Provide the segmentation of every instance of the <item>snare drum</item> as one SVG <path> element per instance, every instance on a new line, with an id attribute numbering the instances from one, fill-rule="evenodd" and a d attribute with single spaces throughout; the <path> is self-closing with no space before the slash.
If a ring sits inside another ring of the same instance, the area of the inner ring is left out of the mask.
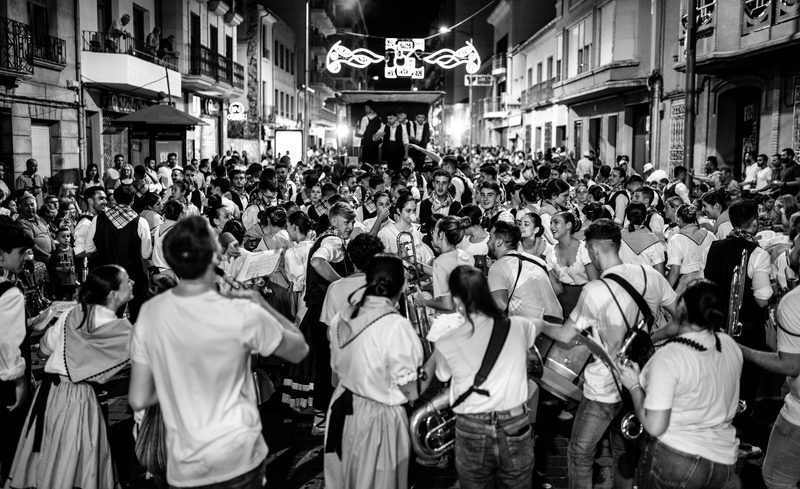
<path id="1" fill-rule="evenodd" d="M 591 360 L 591 353 L 588 348 L 577 340 L 573 340 L 570 348 L 565 348 L 563 343 L 559 343 L 544 335 L 539 335 L 536 340 L 535 346 L 540 353 L 543 362 L 541 377 L 533 378 L 542 388 L 564 401 L 577 403 L 581 401 L 583 380 L 581 376 L 585 368 Z"/>

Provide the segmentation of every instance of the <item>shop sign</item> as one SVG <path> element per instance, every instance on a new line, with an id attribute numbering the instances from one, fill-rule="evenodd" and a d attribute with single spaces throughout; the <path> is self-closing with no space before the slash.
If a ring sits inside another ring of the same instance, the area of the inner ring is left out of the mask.
<path id="1" fill-rule="evenodd" d="M 240 102 L 231 102 L 228 109 L 227 119 L 231 121 L 242 121 L 246 120 L 246 111 L 244 105 Z"/>
<path id="2" fill-rule="evenodd" d="M 130 133 L 130 139 L 145 139 L 168 140 L 183 140 L 185 134 L 182 129 L 139 129 L 133 128 Z"/>
<path id="3" fill-rule="evenodd" d="M 134 113 L 151 105 L 151 103 L 143 99 L 132 97 L 127 95 L 108 93 L 106 96 L 106 103 L 105 110 L 120 113 Z"/>
<path id="4" fill-rule="evenodd" d="M 208 98 L 203 100 L 202 106 L 204 114 L 211 116 L 215 116 L 219 114 L 220 110 L 220 104 L 217 100 Z"/>

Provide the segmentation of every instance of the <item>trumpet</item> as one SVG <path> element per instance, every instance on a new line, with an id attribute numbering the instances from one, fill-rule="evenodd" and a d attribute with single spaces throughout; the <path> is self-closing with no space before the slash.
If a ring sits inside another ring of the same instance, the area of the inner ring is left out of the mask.
<path id="1" fill-rule="evenodd" d="M 272 290 L 262 284 L 255 283 L 247 284 L 243 282 L 235 280 L 225 274 L 225 272 L 219 266 L 215 266 L 215 275 L 232 290 L 240 291 L 238 290 L 252 289 L 257 290 L 264 295 L 268 295 L 272 293 Z"/>
<path id="2" fill-rule="evenodd" d="M 432 344 L 427 340 L 427 336 L 430 329 L 430 323 L 426 307 L 421 304 L 417 304 L 414 300 L 411 294 L 422 291 L 422 285 L 419 262 L 413 235 L 408 231 L 404 231 L 399 233 L 396 239 L 398 254 L 401 259 L 410 266 L 411 270 L 407 291 L 403 293 L 404 299 L 402 303 L 405 308 L 406 316 L 415 328 L 422 343 L 425 359 L 429 358 L 432 353 Z"/>
<path id="3" fill-rule="evenodd" d="M 739 316 L 743 300 L 748 261 L 748 255 L 747 250 L 743 250 L 741 256 L 740 262 L 734 267 L 731 281 L 728 314 L 726 329 L 726 333 L 732 337 L 737 337 L 741 335 L 742 331 L 742 324 L 739 320 Z"/>

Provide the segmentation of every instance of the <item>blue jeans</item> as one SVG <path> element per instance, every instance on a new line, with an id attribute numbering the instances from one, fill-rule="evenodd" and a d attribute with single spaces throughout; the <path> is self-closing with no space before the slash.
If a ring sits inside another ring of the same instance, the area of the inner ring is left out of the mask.
<path id="1" fill-rule="evenodd" d="M 735 464 L 728 465 L 714 462 L 703 457 L 682 452 L 669 447 L 655 438 L 651 438 L 647 443 L 642 456 L 639 473 L 638 487 L 652 489 L 680 488 L 685 489 L 732 489 L 740 487 L 740 482 L 735 472 Z"/>
<path id="2" fill-rule="evenodd" d="M 800 427 L 789 422 L 779 414 L 773 426 L 762 470 L 764 481 L 768 489 L 778 489 L 785 488 L 796 489 L 800 480 Z"/>
<path id="3" fill-rule="evenodd" d="M 575 415 L 572 432 L 568 447 L 568 476 L 570 489 L 590 489 L 594 486 L 592 480 L 594 463 L 598 447 L 606 432 L 609 434 L 615 469 L 614 482 L 614 488 L 631 488 L 633 484 L 633 473 L 634 467 L 626 462 L 627 452 L 626 445 L 619 428 L 619 424 L 615 422 L 622 410 L 622 402 L 610 403 L 604 403 L 583 398 Z"/>
<path id="4" fill-rule="evenodd" d="M 201 486 L 194 486 L 193 489 L 261 489 L 264 487 L 265 471 L 266 466 L 262 463 L 248 472 L 234 478 L 224 481 Z M 171 486 L 170 484 L 170 489 L 184 489 L 186 488 Z"/>
<path id="5" fill-rule="evenodd" d="M 504 412 L 467 415 L 457 415 L 456 423 L 455 454 L 456 469 L 462 489 L 474 489 L 492 487 L 492 481 L 495 488 L 526 489 L 531 487 L 534 462 L 534 442 L 527 412 L 512 417 Z"/>

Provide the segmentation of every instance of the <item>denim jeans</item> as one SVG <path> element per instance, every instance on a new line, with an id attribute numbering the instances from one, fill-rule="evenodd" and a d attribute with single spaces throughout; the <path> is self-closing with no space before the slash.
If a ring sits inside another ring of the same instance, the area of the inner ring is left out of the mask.
<path id="1" fill-rule="evenodd" d="M 785 488 L 796 489 L 800 480 L 800 427 L 787 421 L 782 415 L 778 415 L 772 430 L 762 470 L 764 481 L 768 489 L 780 489 Z"/>
<path id="2" fill-rule="evenodd" d="M 575 415 L 572 432 L 568 447 L 568 472 L 570 489 L 592 489 L 593 467 L 598 447 L 606 432 L 609 434 L 615 469 L 614 484 L 615 489 L 632 487 L 635 464 L 627 461 L 628 452 L 626 445 L 616 421 L 622 410 L 623 402 L 609 403 L 604 403 L 583 398 Z"/>
<path id="3" fill-rule="evenodd" d="M 527 413 L 512 416 L 500 413 L 484 413 L 473 415 L 457 415 L 456 423 L 455 454 L 456 469 L 462 489 L 475 489 L 496 486 L 496 488 L 523 489 L 531 488 L 534 462 L 534 443 Z"/>
<path id="4" fill-rule="evenodd" d="M 194 489 L 263 489 L 265 477 L 265 465 L 262 463 L 248 472 L 234 478 L 224 481 L 201 486 L 194 486 Z M 186 488 L 171 486 L 170 484 L 170 489 L 184 489 Z"/>
<path id="5" fill-rule="evenodd" d="M 740 487 L 739 477 L 735 474 L 735 464 L 728 465 L 714 462 L 703 457 L 682 452 L 669 447 L 655 438 L 651 438 L 647 442 L 642 456 L 639 473 L 638 487 L 652 489 L 682 488 L 687 489 L 736 489 Z"/>

